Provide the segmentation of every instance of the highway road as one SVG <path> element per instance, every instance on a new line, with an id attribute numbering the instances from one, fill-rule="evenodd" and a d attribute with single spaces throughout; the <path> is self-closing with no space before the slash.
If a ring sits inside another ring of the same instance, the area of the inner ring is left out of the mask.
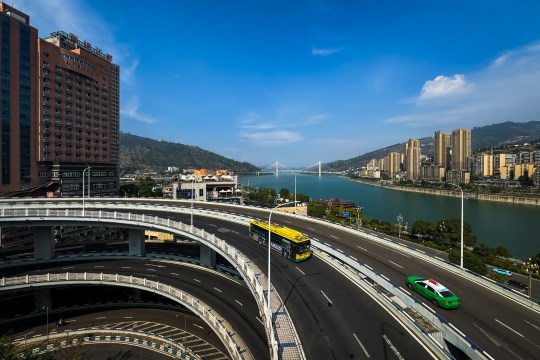
<path id="1" fill-rule="evenodd" d="M 274 285 L 284 300 L 292 316 L 309 359 L 314 358 L 329 359 L 373 357 L 388 358 L 398 357 L 393 349 L 406 358 L 413 356 L 418 357 L 419 347 L 402 328 L 367 295 L 325 263 L 316 258 L 300 264 L 290 262 L 273 252 L 272 257 L 272 278 Z M 403 284 L 408 275 L 418 275 L 435 278 L 453 290 L 462 300 L 462 308 L 452 311 L 436 310 L 495 358 L 514 359 L 536 359 L 540 348 L 537 340 L 540 335 L 540 323 L 538 313 L 517 304 L 501 295 L 418 259 L 395 251 L 358 236 L 320 224 L 296 220 L 292 224 L 291 219 L 274 212 L 273 221 L 299 230 L 316 239 L 329 243 L 374 268 L 396 283 Z M 249 239 L 246 226 L 195 216 L 195 225 L 229 242 L 253 260 L 261 270 L 266 271 L 266 249 Z M 229 212 L 266 220 L 269 214 L 254 208 L 248 209 L 232 206 L 224 208 Z M 165 216 L 159 211 L 159 215 L 189 222 L 189 215 L 182 215 L 172 212 Z M 197 208 L 214 208 L 215 204 L 197 203 Z M 332 299 L 332 306 L 328 306 L 327 298 Z"/>
<path id="2" fill-rule="evenodd" d="M 273 222 L 286 226 L 291 226 L 311 237 L 330 244 L 382 273 L 396 283 L 403 285 L 407 276 L 417 275 L 438 280 L 445 285 L 460 297 L 462 305 L 459 309 L 449 311 L 441 309 L 435 309 L 442 315 L 495 358 L 508 359 L 537 359 L 540 348 L 540 315 L 528 308 L 517 304 L 503 295 L 503 291 L 496 293 L 437 267 L 389 248 L 364 239 L 360 236 L 353 236 L 348 232 L 330 228 L 324 224 L 299 221 L 292 222 L 290 217 L 281 216 L 274 211 Z M 267 213 L 254 210 L 241 211 L 237 208 L 228 208 L 236 213 L 242 213 L 255 218 L 267 219 Z M 230 225 L 231 230 L 241 232 L 243 228 Z M 535 288 L 540 287 L 539 281 L 535 281 Z M 237 245 L 243 251 L 243 246 Z M 427 305 L 433 308 L 432 304 Z"/>
<path id="3" fill-rule="evenodd" d="M 15 276 L 19 274 L 31 274 L 77 272 L 95 272 L 114 273 L 144 277 L 166 283 L 190 294 L 202 300 L 229 322 L 247 344 L 256 359 L 269 358 L 265 331 L 260 319 L 256 303 L 251 293 L 245 284 L 231 277 L 225 276 L 219 272 L 187 264 L 172 262 L 160 262 L 148 259 L 122 260 L 98 260 L 71 262 L 63 262 L 27 265 L 19 267 L 2 269 L 2 276 Z"/>

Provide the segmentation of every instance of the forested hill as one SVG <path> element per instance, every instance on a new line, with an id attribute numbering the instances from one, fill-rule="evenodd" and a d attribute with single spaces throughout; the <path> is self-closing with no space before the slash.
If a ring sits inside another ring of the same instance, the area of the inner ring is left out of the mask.
<path id="1" fill-rule="evenodd" d="M 540 121 L 532 121 L 523 123 L 511 122 L 507 122 L 479 127 L 476 127 L 471 130 L 472 144 L 473 151 L 492 147 L 497 148 L 504 146 L 511 145 L 540 140 Z M 341 171 L 353 168 L 359 168 L 366 165 L 372 159 L 378 159 L 382 158 L 392 151 L 403 152 L 405 142 L 392 145 L 349 159 L 336 161 L 326 164 L 334 170 Z M 425 137 L 420 139 L 422 153 L 432 157 L 434 137 Z"/>
<path id="2" fill-rule="evenodd" d="M 121 173 L 131 173 L 137 170 L 146 171 L 162 171 L 171 166 L 178 167 L 180 170 L 185 169 L 199 169 L 203 168 L 210 169 L 226 169 L 238 172 L 250 172 L 259 170 L 256 166 L 246 162 L 239 162 L 197 147 L 177 143 L 155 140 L 126 133 L 120 132 L 120 169 Z"/>

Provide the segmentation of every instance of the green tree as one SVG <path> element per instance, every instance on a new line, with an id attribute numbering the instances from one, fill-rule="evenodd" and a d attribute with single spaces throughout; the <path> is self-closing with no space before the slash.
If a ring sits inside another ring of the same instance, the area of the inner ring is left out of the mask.
<path id="1" fill-rule="evenodd" d="M 452 219 L 447 219 L 437 222 L 435 229 L 435 235 L 434 237 L 436 242 L 442 245 L 450 245 L 456 247 L 460 247 L 461 241 L 461 219 L 457 218 L 450 218 Z M 476 237 L 472 235 L 472 226 L 468 223 L 464 221 L 463 230 L 463 237 L 465 245 L 470 246 L 474 245 L 476 241 Z"/>
<path id="2" fill-rule="evenodd" d="M 487 270 L 486 265 L 484 261 L 481 257 L 476 255 L 468 250 L 464 250 L 464 267 L 468 269 L 481 275 L 487 275 Z M 458 265 L 460 264 L 460 250 L 454 248 L 449 252 L 448 257 L 451 262 Z"/>
<path id="3" fill-rule="evenodd" d="M 511 253 L 508 248 L 507 248 L 503 246 L 498 246 L 495 250 L 496 255 L 500 257 L 509 258 L 511 257 Z"/>
<path id="4" fill-rule="evenodd" d="M 308 216 L 310 216 L 318 218 L 323 218 L 326 214 L 326 206 L 317 204 L 315 201 L 310 201 L 307 207 L 307 212 Z"/>
<path id="5" fill-rule="evenodd" d="M 284 188 L 281 188 L 279 192 L 279 196 L 284 199 L 288 199 L 293 200 L 294 195 L 293 194 L 291 198 L 291 194 L 289 190 Z"/>
<path id="6" fill-rule="evenodd" d="M 427 220 L 423 220 L 421 219 L 414 222 L 411 228 L 412 234 L 421 236 L 422 237 L 433 237 L 435 233 L 435 224 Z"/>

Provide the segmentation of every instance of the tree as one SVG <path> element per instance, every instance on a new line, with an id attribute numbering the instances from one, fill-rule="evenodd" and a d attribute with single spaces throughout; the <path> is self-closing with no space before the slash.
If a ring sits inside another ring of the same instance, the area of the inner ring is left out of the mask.
<path id="1" fill-rule="evenodd" d="M 498 246 L 495 250 L 496 255 L 500 257 L 509 258 L 511 257 L 511 252 L 506 247 L 502 246 Z"/>
<path id="2" fill-rule="evenodd" d="M 435 224 L 427 220 L 423 220 L 421 219 L 414 222 L 411 228 L 412 234 L 417 235 L 421 237 L 433 237 L 435 233 Z"/>
<path id="3" fill-rule="evenodd" d="M 443 245 L 450 245 L 456 247 L 461 247 L 461 219 L 457 218 L 452 218 L 440 221 L 436 224 L 435 231 L 435 241 Z M 475 245 L 476 239 L 472 234 L 472 226 L 468 223 L 464 221 L 463 230 L 463 237 L 465 245 L 470 246 Z"/>
<path id="4" fill-rule="evenodd" d="M 468 250 L 464 250 L 464 267 L 472 271 L 481 275 L 487 275 L 487 270 L 486 265 L 482 258 L 476 255 Z M 448 257 L 451 262 L 455 264 L 460 264 L 461 255 L 459 249 L 452 249 L 449 253 Z"/>
<path id="5" fill-rule="evenodd" d="M 282 188 L 279 192 L 279 196 L 284 199 L 288 199 L 292 200 L 294 199 L 291 199 L 291 194 L 289 190 L 284 188 Z"/>

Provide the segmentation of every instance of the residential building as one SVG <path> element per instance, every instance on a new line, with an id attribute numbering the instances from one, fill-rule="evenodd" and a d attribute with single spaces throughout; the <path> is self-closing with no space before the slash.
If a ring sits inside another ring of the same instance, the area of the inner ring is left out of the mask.
<path id="1" fill-rule="evenodd" d="M 451 145 L 450 141 L 451 137 L 450 133 L 440 132 L 442 131 L 437 131 L 434 135 L 434 165 L 440 166 L 445 170 L 449 168 L 450 151 Z"/>
<path id="2" fill-rule="evenodd" d="M 474 156 L 474 175 L 480 177 L 493 176 L 494 172 L 493 170 L 494 158 L 493 154 L 486 153 L 482 153 Z"/>
<path id="3" fill-rule="evenodd" d="M 410 139 L 405 145 L 405 163 L 406 179 L 415 181 L 420 180 L 421 151 L 420 146 L 420 140 L 415 140 Z"/>
<path id="4" fill-rule="evenodd" d="M 458 171 L 467 171 L 467 159 L 472 155 L 471 138 L 471 129 L 457 129 L 453 130 L 451 140 L 451 169 Z"/>
<path id="5" fill-rule="evenodd" d="M 390 152 L 385 158 L 383 170 L 384 169 L 388 175 L 390 179 L 394 179 L 395 175 L 400 171 L 401 155 L 400 153 L 396 152 Z"/>

